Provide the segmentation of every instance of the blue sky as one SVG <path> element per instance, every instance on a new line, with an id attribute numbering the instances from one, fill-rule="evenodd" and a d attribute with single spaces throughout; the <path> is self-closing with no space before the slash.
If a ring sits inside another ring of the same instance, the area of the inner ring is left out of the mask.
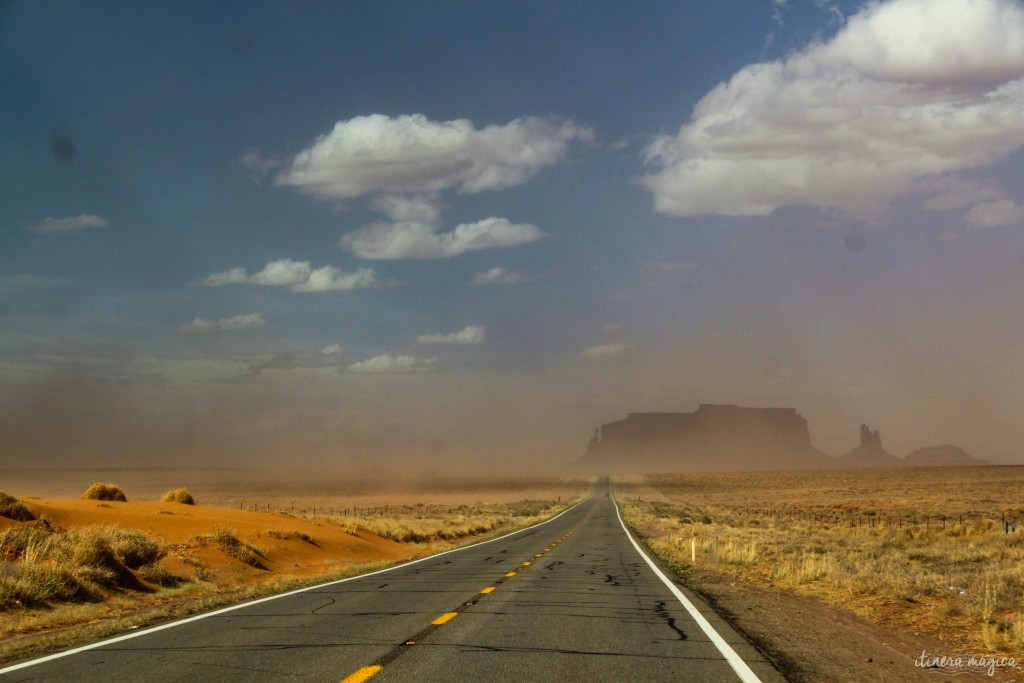
<path id="1" fill-rule="evenodd" d="M 637 410 L 691 410 L 702 402 L 795 407 L 809 420 L 814 444 L 837 456 L 854 446 L 861 421 L 879 429 L 891 452 L 950 442 L 997 462 L 1021 460 L 1024 221 L 1024 6 L 1008 0 L 892 0 L 882 3 L 752 0 L 745 2 L 535 2 L 155 3 L 7 2 L 0 5 L 0 399 L 0 462 L 8 466 L 187 465 L 273 466 L 283 463 L 406 472 L 533 471 L 577 458 L 594 426 Z"/>

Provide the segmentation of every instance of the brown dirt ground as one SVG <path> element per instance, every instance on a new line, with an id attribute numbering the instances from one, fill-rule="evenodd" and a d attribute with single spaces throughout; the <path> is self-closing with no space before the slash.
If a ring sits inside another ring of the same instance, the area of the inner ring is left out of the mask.
<path id="1" fill-rule="evenodd" d="M 728 577 L 707 572 L 697 580 L 686 581 L 688 586 L 699 593 L 775 662 L 788 679 L 797 683 L 890 683 L 896 681 L 917 681 L 935 683 L 946 681 L 1023 681 L 1022 673 L 997 670 L 993 676 L 950 668 L 946 670 L 926 669 L 915 666 L 915 659 L 925 652 L 930 656 L 966 654 L 950 650 L 949 645 L 933 639 L 868 623 L 854 613 L 832 607 L 815 597 L 796 594 L 785 590 L 767 590 L 734 581 Z"/>

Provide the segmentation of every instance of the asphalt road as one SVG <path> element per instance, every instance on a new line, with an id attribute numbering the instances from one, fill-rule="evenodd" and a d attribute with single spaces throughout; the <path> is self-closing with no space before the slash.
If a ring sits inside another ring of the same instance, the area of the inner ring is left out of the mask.
<path id="1" fill-rule="evenodd" d="M 624 530 L 611 497 L 598 487 L 593 496 L 550 522 L 499 539 L 371 574 L 218 611 L 40 660 L 0 670 L 4 681 L 278 681 L 295 680 L 388 682 L 393 681 L 784 681 L 783 677 L 749 644 L 695 597 L 664 582 Z M 693 601 L 689 610 L 679 599 Z"/>

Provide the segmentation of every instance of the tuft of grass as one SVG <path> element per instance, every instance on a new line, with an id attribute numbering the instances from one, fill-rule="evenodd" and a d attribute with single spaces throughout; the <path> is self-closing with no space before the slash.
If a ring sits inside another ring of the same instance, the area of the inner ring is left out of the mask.
<path id="1" fill-rule="evenodd" d="M 179 577 L 174 575 L 158 564 L 146 564 L 139 567 L 136 572 L 140 578 L 150 583 L 166 588 L 173 588 L 178 586 L 183 580 Z"/>
<path id="2" fill-rule="evenodd" d="M 192 494 L 186 488 L 179 488 L 166 492 L 161 499 L 162 502 L 175 502 L 190 505 L 195 505 L 196 502 Z"/>
<path id="3" fill-rule="evenodd" d="M 82 497 L 84 499 L 107 501 L 112 501 L 127 502 L 127 499 L 122 489 L 116 485 L 97 482 L 91 485 L 85 492 Z"/>
<path id="4" fill-rule="evenodd" d="M 103 531 L 116 558 L 127 567 L 134 569 L 151 564 L 164 557 L 166 553 L 159 542 L 144 532 L 137 530 L 127 530 L 114 527 L 106 527 Z"/>
<path id="5" fill-rule="evenodd" d="M 304 532 L 288 531 L 284 531 L 272 529 L 265 532 L 269 537 L 281 540 L 298 539 L 303 541 L 312 545 L 317 545 L 312 536 Z"/>
<path id="6" fill-rule="evenodd" d="M 8 518 L 17 521 L 30 521 L 36 519 L 29 509 L 20 501 L 16 498 L 0 491 L 0 517 Z"/>
<path id="7" fill-rule="evenodd" d="M 227 555 L 234 557 L 246 564 L 259 569 L 267 569 L 260 559 L 266 559 L 264 554 L 253 546 L 240 540 L 231 529 L 222 529 L 209 536 L 203 538 L 209 540 Z"/>

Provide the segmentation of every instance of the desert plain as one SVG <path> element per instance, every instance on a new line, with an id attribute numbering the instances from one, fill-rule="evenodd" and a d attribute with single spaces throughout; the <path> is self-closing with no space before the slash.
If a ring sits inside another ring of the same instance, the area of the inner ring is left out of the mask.
<path id="1" fill-rule="evenodd" d="M 885 680 L 876 662 L 879 650 L 895 657 L 966 654 L 1006 659 L 1017 657 L 1024 642 L 1024 467 L 944 468 L 627 475 L 612 480 L 624 518 L 650 550 L 686 585 L 709 599 L 794 681 Z M 508 532 L 547 518 L 588 494 L 594 478 L 548 478 L 375 480 L 263 471 L 154 469 L 151 470 L 6 471 L 0 490 L 20 498 L 36 520 L 20 522 L 0 518 L 7 573 L 26 553 L 12 548 L 14 533 L 41 525 L 74 535 L 116 529 L 141 532 L 158 543 L 157 574 L 131 567 L 133 581 L 108 584 L 81 601 L 7 602 L 0 637 L 0 659 L 6 661 L 318 581 L 348 576 Z M 95 480 L 115 483 L 127 494 L 127 502 L 81 499 L 82 491 Z M 1015 668 L 963 671 L 956 680 L 1016 680 Z M 197 505 L 161 501 L 165 491 L 187 487 Z M 921 668 L 908 672 L 909 679 L 935 680 L 935 672 Z"/>

